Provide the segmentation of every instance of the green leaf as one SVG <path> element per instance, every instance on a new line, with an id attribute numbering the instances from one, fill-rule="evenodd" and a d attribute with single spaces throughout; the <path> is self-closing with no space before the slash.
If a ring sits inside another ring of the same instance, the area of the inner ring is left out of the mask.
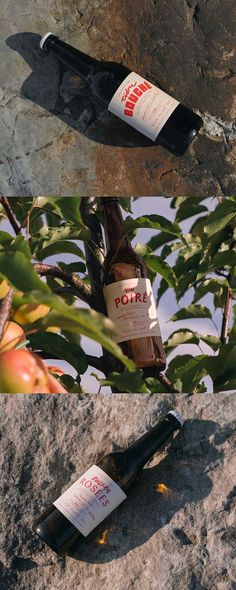
<path id="1" fill-rule="evenodd" d="M 31 250 L 29 244 L 25 239 L 23 236 L 20 235 L 16 237 L 14 241 L 13 241 L 9 250 L 12 252 L 22 252 L 25 257 L 29 260 L 31 260 L 32 254 L 31 255 Z"/>
<path id="2" fill-rule="evenodd" d="M 76 262 L 68 264 L 67 264 L 63 262 L 59 262 L 58 265 L 58 267 L 67 272 L 74 273 L 81 273 L 85 274 L 86 272 L 86 267 L 84 263 L 82 262 Z"/>
<path id="3" fill-rule="evenodd" d="M 193 286 L 196 280 L 198 269 L 199 263 L 201 259 L 201 253 L 197 253 L 192 256 L 186 260 L 183 261 L 182 259 L 178 260 L 176 266 L 174 267 L 174 271 L 177 277 L 176 294 L 178 300 L 184 295 L 189 288 Z"/>
<path id="4" fill-rule="evenodd" d="M 60 376 L 60 381 L 65 387 L 69 393 L 86 393 L 84 392 L 83 392 L 78 378 L 76 381 L 75 381 L 71 375 L 65 375 L 67 374 Z"/>
<path id="5" fill-rule="evenodd" d="M 211 260 L 207 260 L 202 262 L 199 266 L 198 270 L 197 279 L 203 278 L 202 277 L 202 276 L 220 268 L 230 267 L 234 268 L 236 264 L 236 252 L 228 250 L 225 251 L 221 252 L 220 252 Z"/>
<path id="6" fill-rule="evenodd" d="M 195 303 L 204 297 L 204 296 L 209 294 L 209 293 L 221 295 L 225 287 L 226 289 L 228 285 L 228 281 L 220 278 L 216 278 L 218 279 L 207 279 L 202 282 L 196 289 L 193 301 L 193 303 Z"/>
<path id="7" fill-rule="evenodd" d="M 6 252 L 4 253 L 0 253 L 0 273 L 5 276 L 15 288 L 21 291 L 25 292 L 29 292 L 32 290 L 36 290 L 47 293 L 50 293 L 48 286 L 42 281 L 37 273 L 34 269 L 30 261 L 26 258 L 22 252 Z"/>
<path id="8" fill-rule="evenodd" d="M 180 329 L 172 333 L 167 340 L 164 345 L 165 350 L 166 354 L 170 353 L 173 349 L 180 345 L 187 344 L 192 344 L 199 345 L 201 341 L 202 341 L 209 345 L 213 350 L 217 350 L 220 346 L 220 340 L 217 336 L 211 335 L 203 335 L 192 331 L 187 329 L 183 330 Z"/>
<path id="9" fill-rule="evenodd" d="M 178 346 L 187 343 L 199 344 L 199 340 L 196 336 L 193 331 L 189 330 L 177 330 L 170 335 L 168 339 L 164 344 L 165 352 L 168 353 Z"/>
<path id="10" fill-rule="evenodd" d="M 236 203 L 229 200 L 224 200 L 222 204 L 221 204 L 209 215 L 208 220 L 205 226 L 205 231 L 208 237 L 210 237 L 221 230 L 229 224 L 232 220 L 236 218 Z"/>
<path id="11" fill-rule="evenodd" d="M 158 249 L 163 245 L 167 243 L 172 242 L 175 238 L 175 236 L 171 236 L 169 233 L 161 232 L 160 233 L 154 236 L 148 241 L 147 246 L 153 251 L 157 250 Z"/>
<path id="12" fill-rule="evenodd" d="M 8 233 L 4 231 L 0 231 L 0 246 L 4 248 L 4 247 L 8 247 L 12 242 L 13 240 L 12 236 Z"/>
<path id="13" fill-rule="evenodd" d="M 130 372 L 126 370 L 123 373 L 111 372 L 106 379 L 101 379 L 95 374 L 93 374 L 97 379 L 102 386 L 110 386 L 112 389 L 114 386 L 118 389 L 123 393 L 151 393 L 143 379 L 143 372 L 138 369 L 134 372 Z"/>
<path id="14" fill-rule="evenodd" d="M 171 208 L 173 209 L 177 209 L 185 202 L 188 197 L 173 197 L 171 201 Z"/>
<path id="15" fill-rule="evenodd" d="M 220 377 L 224 377 L 222 376 L 229 371 L 233 371 L 236 379 L 236 344 L 231 342 L 222 346 L 217 357 L 210 357 L 207 359 L 206 366 L 207 369 L 214 382 Z"/>
<path id="16" fill-rule="evenodd" d="M 64 219 L 68 222 L 70 222 L 84 226 L 81 215 L 80 211 L 81 197 L 49 197 L 48 200 L 54 205 L 57 212 L 59 211 L 63 219 Z"/>
<path id="17" fill-rule="evenodd" d="M 51 354 L 53 358 L 55 354 L 59 359 L 66 361 L 81 375 L 86 371 L 88 367 L 88 363 L 86 359 L 86 355 L 81 347 L 68 341 L 60 335 L 52 333 L 41 332 L 29 335 L 29 339 L 32 346 L 34 350 L 41 350 L 47 353 L 49 359 Z"/>
<path id="18" fill-rule="evenodd" d="M 51 243 L 51 244 L 45 247 L 40 251 L 38 250 L 37 254 L 40 261 L 48 257 L 63 253 L 69 253 L 79 257 L 85 260 L 85 255 L 83 251 L 78 246 L 75 242 L 63 240 L 59 240 L 61 241 Z"/>
<path id="19" fill-rule="evenodd" d="M 35 243 L 38 247 L 40 251 L 45 248 L 56 242 L 63 240 L 79 240 L 86 241 L 91 238 L 90 230 L 88 228 L 79 226 L 74 227 L 68 224 L 63 226 L 48 229 L 44 228 L 40 231 L 38 235 L 35 235 L 33 239 Z"/>
<path id="20" fill-rule="evenodd" d="M 189 218 L 203 212 L 208 211 L 207 207 L 199 203 L 204 199 L 201 197 L 188 197 L 180 204 L 179 205 L 178 210 L 176 216 L 176 221 L 179 222 Z"/>
<path id="21" fill-rule="evenodd" d="M 199 386 L 203 377 L 207 375 L 207 372 L 205 364 L 208 357 L 201 355 L 194 357 L 190 355 L 183 355 L 181 356 L 176 356 L 170 363 L 166 374 L 168 378 L 172 380 L 175 384 L 178 379 L 182 382 L 182 391 L 185 393 L 194 393 Z"/>
<path id="22" fill-rule="evenodd" d="M 228 391 L 230 390 L 235 392 L 236 388 L 236 380 L 235 371 L 231 370 L 219 377 L 214 383 L 214 391 L 217 392 Z"/>
<path id="23" fill-rule="evenodd" d="M 120 204 L 125 211 L 132 213 L 131 202 L 132 197 L 120 197 L 119 200 L 120 200 Z"/>
<path id="24" fill-rule="evenodd" d="M 143 257 L 148 268 L 156 273 L 160 274 L 165 280 L 170 287 L 175 287 L 177 280 L 176 276 L 174 272 L 167 262 L 157 255 L 147 254 Z"/>
<path id="25" fill-rule="evenodd" d="M 64 330 L 77 334 L 83 335 L 97 342 L 117 358 L 131 371 L 136 369 L 134 362 L 125 356 L 119 346 L 113 342 L 112 337 L 115 332 L 115 326 L 109 319 L 98 313 L 93 310 L 76 308 L 68 305 L 62 298 L 54 294 L 49 295 L 42 293 L 33 291 L 26 297 L 22 298 L 22 303 L 43 303 L 51 307 L 52 311 L 40 322 L 40 326 L 44 329 L 51 326 L 57 326 Z"/>
<path id="26" fill-rule="evenodd" d="M 200 339 L 201 340 L 211 347 L 214 351 L 217 351 L 219 348 L 221 344 L 220 338 L 218 336 L 210 335 L 198 335 Z"/>
<path id="27" fill-rule="evenodd" d="M 157 301 L 159 302 L 161 298 L 168 289 L 168 285 L 165 279 L 162 279 L 160 283 L 160 288 L 159 286 L 157 297 Z"/>
<path id="28" fill-rule="evenodd" d="M 190 305 L 180 310 L 173 315 L 171 317 L 169 321 L 172 321 L 187 320 L 191 318 L 211 318 L 211 314 L 210 310 L 206 307 L 202 305 Z"/>
<path id="29" fill-rule="evenodd" d="M 129 233 L 137 229 L 144 228 L 155 229 L 169 234 L 173 236 L 176 236 L 182 239 L 182 234 L 181 229 L 177 223 L 171 222 L 165 218 L 159 215 L 153 214 L 152 215 L 142 216 L 134 219 L 130 216 L 126 218 L 124 223 L 125 231 Z"/>

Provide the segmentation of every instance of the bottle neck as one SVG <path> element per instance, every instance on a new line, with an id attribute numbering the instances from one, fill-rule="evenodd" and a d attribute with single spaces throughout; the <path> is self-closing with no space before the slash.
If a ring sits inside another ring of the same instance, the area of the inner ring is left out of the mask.
<path id="1" fill-rule="evenodd" d="M 125 234 L 124 229 L 124 224 L 118 199 L 110 197 L 105 197 L 100 200 L 103 206 L 104 214 L 104 222 L 105 236 L 107 252 L 115 254 L 119 249 L 127 248 L 132 250 L 132 246 L 129 237 Z"/>
<path id="2" fill-rule="evenodd" d="M 138 440 L 131 445 L 125 452 L 127 455 L 127 459 L 132 462 L 137 470 L 142 469 L 145 465 L 165 443 L 175 431 L 181 428 L 180 422 L 171 414 L 167 414 L 167 416 L 159 423 L 145 434 Z"/>
<path id="3" fill-rule="evenodd" d="M 71 70 L 79 76 L 84 80 L 88 80 L 93 71 L 95 66 L 99 62 L 93 58 L 79 50 L 64 42 L 60 40 L 54 35 L 50 35 L 46 40 L 44 47 L 44 50 L 49 52 L 56 56 L 58 60 L 62 62 L 69 70 Z"/>

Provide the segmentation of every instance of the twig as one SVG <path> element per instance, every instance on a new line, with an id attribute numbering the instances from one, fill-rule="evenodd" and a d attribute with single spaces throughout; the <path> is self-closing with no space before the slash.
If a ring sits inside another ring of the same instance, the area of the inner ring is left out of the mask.
<path id="1" fill-rule="evenodd" d="M 228 337 L 228 330 L 229 318 L 231 306 L 232 297 L 231 292 L 229 286 L 226 291 L 226 296 L 224 308 L 223 313 L 222 326 L 220 339 L 222 344 L 226 344 Z"/>
<path id="2" fill-rule="evenodd" d="M 169 393 L 178 393 L 180 392 L 176 390 L 171 382 L 166 376 L 161 373 L 158 373 L 156 376 L 157 380 L 164 386 Z"/>
<path id="3" fill-rule="evenodd" d="M 19 235 L 21 233 L 21 229 L 15 217 L 10 205 L 8 198 L 6 197 L 1 196 L 0 198 L 0 202 L 2 205 L 5 211 L 9 221 L 11 224 L 16 234 L 17 235 Z"/>
<path id="4" fill-rule="evenodd" d="M 73 273 L 69 273 L 63 270 L 58 267 L 52 265 L 41 263 L 34 264 L 34 268 L 40 276 L 51 276 L 60 279 L 75 289 L 78 296 L 85 302 L 90 305 L 93 303 L 93 300 L 90 286 L 85 283 L 79 276 Z"/>
<path id="5" fill-rule="evenodd" d="M 3 336 L 5 325 L 8 320 L 10 310 L 13 298 L 14 291 L 12 288 L 7 294 L 2 303 L 0 309 L 0 340 L 1 342 Z"/>
<path id="6" fill-rule="evenodd" d="M 86 226 L 90 229 L 91 235 L 91 239 L 87 242 L 85 242 L 85 249 L 87 268 L 90 279 L 92 292 L 92 296 L 96 298 L 96 310 L 106 314 L 106 310 L 102 290 L 102 269 L 105 257 L 102 230 L 99 220 L 96 214 L 97 210 L 97 197 L 82 197 L 80 206 L 82 219 Z"/>

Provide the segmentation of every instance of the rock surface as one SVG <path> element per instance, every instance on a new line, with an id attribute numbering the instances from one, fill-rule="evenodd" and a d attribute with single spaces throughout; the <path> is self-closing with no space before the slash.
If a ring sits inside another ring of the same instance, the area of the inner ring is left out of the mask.
<path id="1" fill-rule="evenodd" d="M 235 0 L 169 0 L 140 2 L 89 0 L 55 0 L 20 1 L 6 0 L 2 8 L 0 28 L 1 49 L 0 100 L 1 108 L 0 137 L 0 168 L 1 180 L 0 191 L 10 196 L 44 194 L 82 194 L 193 195 L 234 194 L 236 187 L 236 148 L 235 99 L 236 71 L 235 44 Z M 62 68 L 53 57 L 44 55 L 38 50 L 39 37 L 49 29 L 66 41 L 99 59 L 121 62 L 158 84 L 171 95 L 202 115 L 205 124 L 203 130 L 183 158 L 176 158 L 160 147 L 149 145 L 142 136 L 105 111 L 99 110 L 91 101 L 85 84 Z"/>
<path id="2" fill-rule="evenodd" d="M 235 590 L 236 568 L 235 505 L 236 498 L 235 473 L 236 460 L 235 453 L 235 436 L 236 394 L 190 396 L 184 395 L 166 395 L 146 396 L 136 395 L 86 396 L 0 396 L 1 448 L 1 537 L 0 544 L 1 590 L 94 590 L 132 590 L 177 590 Z M 169 447 L 154 458 L 145 470 L 139 484 L 129 497 L 88 540 L 73 550 L 73 555 L 61 560 L 32 533 L 32 523 L 42 510 L 85 471 L 103 451 L 108 452 L 118 446 L 126 446 L 158 421 L 160 417 L 174 406 L 186 419 L 185 426 Z M 156 491 L 156 486 L 163 482 L 170 490 L 166 495 Z M 97 543 L 103 538 L 107 540 L 106 544 Z"/>

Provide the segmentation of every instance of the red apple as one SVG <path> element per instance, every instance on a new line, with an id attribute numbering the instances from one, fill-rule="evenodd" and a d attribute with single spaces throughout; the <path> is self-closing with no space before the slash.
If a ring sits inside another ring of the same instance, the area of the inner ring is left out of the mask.
<path id="1" fill-rule="evenodd" d="M 41 358 L 35 354 L 27 350 L 11 350 L 0 354 L 0 393 L 25 394 L 37 393 L 44 394 L 52 394 L 67 393 L 66 389 L 50 374 L 47 366 Z"/>
<path id="2" fill-rule="evenodd" d="M 41 359 L 31 352 L 21 349 L 23 350 L 11 350 L 0 354 L 0 393 L 19 393 L 23 394 L 28 393 L 34 393 L 35 389 L 41 393 L 48 393 L 47 381 L 49 373 L 46 366 Z"/>

